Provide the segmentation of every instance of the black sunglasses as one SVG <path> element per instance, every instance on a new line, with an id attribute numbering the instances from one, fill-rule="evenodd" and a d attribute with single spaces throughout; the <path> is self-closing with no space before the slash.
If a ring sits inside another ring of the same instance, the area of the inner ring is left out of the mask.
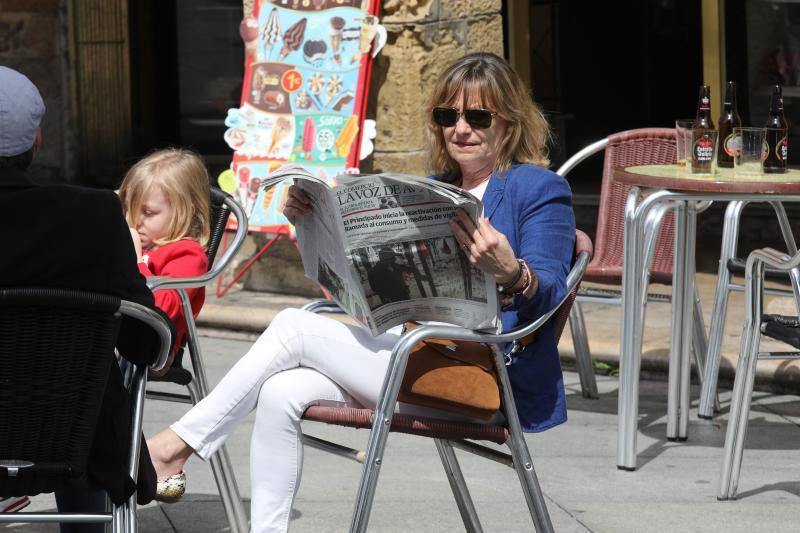
<path id="1" fill-rule="evenodd" d="M 486 129 L 490 127 L 492 123 L 492 118 L 498 113 L 483 109 L 467 109 L 460 111 L 451 107 L 435 107 L 432 111 L 432 117 L 434 122 L 441 127 L 452 127 L 457 123 L 460 116 L 463 115 L 467 123 L 474 129 Z"/>

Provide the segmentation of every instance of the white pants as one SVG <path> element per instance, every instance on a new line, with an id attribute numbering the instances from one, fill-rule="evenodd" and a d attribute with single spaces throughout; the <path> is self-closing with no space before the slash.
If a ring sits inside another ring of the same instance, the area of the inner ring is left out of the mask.
<path id="1" fill-rule="evenodd" d="M 218 449 L 247 415 L 258 405 L 251 444 L 251 532 L 287 532 L 292 504 L 301 477 L 302 453 L 300 418 L 309 405 L 321 403 L 346 403 L 372 407 L 376 405 L 392 348 L 399 336 L 388 333 L 374 338 L 363 329 L 300 310 L 288 309 L 280 312 L 247 353 L 239 360 L 211 393 L 171 427 L 204 460 Z"/>

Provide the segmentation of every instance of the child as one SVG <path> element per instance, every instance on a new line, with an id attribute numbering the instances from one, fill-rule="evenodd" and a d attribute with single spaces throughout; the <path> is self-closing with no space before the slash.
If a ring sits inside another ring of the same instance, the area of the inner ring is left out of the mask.
<path id="1" fill-rule="evenodd" d="M 209 174 L 201 158 L 193 152 L 180 149 L 165 149 L 154 152 L 136 163 L 128 172 L 120 187 L 119 193 L 125 216 L 130 228 L 136 251 L 139 269 L 143 276 L 196 277 L 207 272 L 208 262 L 205 250 L 210 232 Z M 156 306 L 166 313 L 175 325 L 177 333 L 171 354 L 172 359 L 186 336 L 186 326 L 180 298 L 176 290 L 156 290 L 154 294 Z M 205 288 L 187 289 L 194 317 L 198 315 L 204 302 Z"/>

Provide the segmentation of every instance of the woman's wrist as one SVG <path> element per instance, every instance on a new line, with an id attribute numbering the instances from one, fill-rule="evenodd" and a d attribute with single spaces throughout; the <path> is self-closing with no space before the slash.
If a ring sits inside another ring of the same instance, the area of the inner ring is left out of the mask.
<path id="1" fill-rule="evenodd" d="M 520 259 L 516 259 L 516 270 L 513 276 L 504 283 L 498 283 L 497 288 L 498 292 L 505 295 L 515 294 L 514 290 L 520 285 L 523 280 L 526 268 L 527 268 L 524 260 Z"/>

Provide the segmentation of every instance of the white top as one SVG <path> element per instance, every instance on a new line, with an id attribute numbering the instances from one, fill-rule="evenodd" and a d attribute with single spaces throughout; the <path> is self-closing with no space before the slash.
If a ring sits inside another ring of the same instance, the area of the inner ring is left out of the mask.
<path id="1" fill-rule="evenodd" d="M 490 179 L 486 179 L 476 187 L 472 189 L 464 189 L 470 193 L 474 196 L 481 200 L 489 183 Z"/>

